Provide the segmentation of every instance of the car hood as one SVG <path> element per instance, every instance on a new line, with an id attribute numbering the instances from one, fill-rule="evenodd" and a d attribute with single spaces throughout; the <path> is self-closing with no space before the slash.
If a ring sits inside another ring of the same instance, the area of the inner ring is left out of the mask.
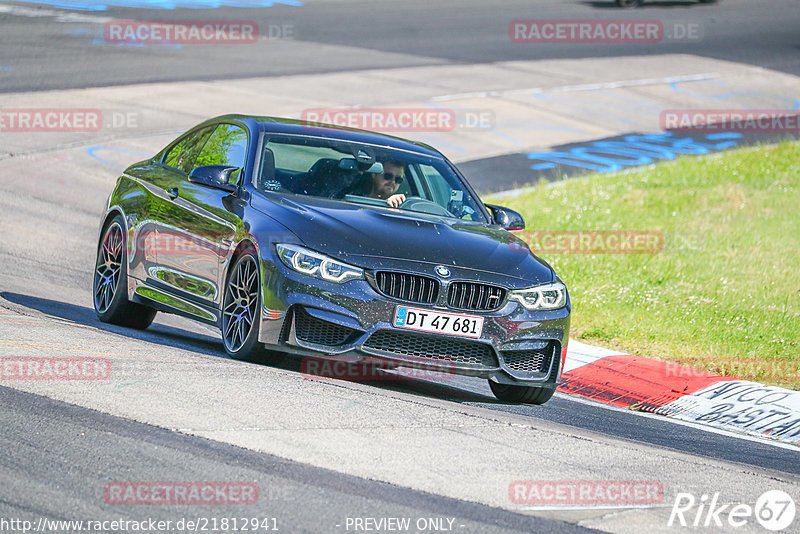
<path id="1" fill-rule="evenodd" d="M 448 265 L 458 271 L 469 269 L 523 280 L 526 286 L 553 281 L 556 277 L 548 264 L 531 253 L 526 243 L 507 231 L 486 225 L 406 211 L 369 207 L 357 204 L 303 196 L 303 204 L 288 197 L 278 197 L 269 206 L 269 214 L 288 228 L 309 248 L 360 267 L 377 268 L 403 262 Z"/>

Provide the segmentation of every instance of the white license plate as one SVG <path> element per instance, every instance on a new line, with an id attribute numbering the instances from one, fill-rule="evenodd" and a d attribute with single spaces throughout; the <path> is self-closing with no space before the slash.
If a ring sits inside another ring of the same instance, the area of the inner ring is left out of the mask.
<path id="1" fill-rule="evenodd" d="M 483 317 L 440 312 L 403 306 L 398 306 L 393 321 L 395 327 L 421 331 L 476 338 L 481 336 L 483 321 Z"/>

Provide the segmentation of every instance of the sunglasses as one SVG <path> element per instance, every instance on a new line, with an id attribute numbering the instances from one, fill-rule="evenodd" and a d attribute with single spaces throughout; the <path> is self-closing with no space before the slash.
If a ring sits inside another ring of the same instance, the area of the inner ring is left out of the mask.
<path id="1" fill-rule="evenodd" d="M 383 178 L 387 180 L 394 180 L 396 184 L 400 184 L 403 182 L 404 178 L 403 176 L 399 174 L 395 174 L 388 172 L 384 172 L 383 174 Z"/>

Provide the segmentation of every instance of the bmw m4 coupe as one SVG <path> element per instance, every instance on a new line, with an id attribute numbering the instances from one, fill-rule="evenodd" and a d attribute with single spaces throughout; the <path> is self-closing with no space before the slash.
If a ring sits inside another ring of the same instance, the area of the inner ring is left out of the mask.
<path id="1" fill-rule="evenodd" d="M 381 134 L 279 118 L 225 115 L 197 125 L 149 159 L 131 165 L 116 181 L 100 224 L 93 290 L 95 311 L 101 321 L 142 329 L 149 326 L 157 311 L 178 314 L 219 328 L 226 353 L 237 359 L 253 359 L 258 352 L 276 351 L 307 357 L 378 363 L 390 367 L 421 367 L 487 379 L 495 396 L 503 401 L 542 404 L 552 397 L 563 367 L 568 339 L 571 306 L 567 289 L 551 267 L 510 231 L 524 229 L 523 217 L 509 209 L 483 203 L 455 166 L 431 146 Z"/>

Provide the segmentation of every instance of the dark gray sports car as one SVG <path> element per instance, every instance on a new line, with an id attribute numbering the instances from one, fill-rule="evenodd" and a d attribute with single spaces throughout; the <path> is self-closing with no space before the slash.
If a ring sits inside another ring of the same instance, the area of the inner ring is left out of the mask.
<path id="1" fill-rule="evenodd" d="M 143 329 L 151 323 L 157 310 L 178 314 L 220 327 L 226 352 L 235 359 L 249 359 L 265 349 L 312 357 L 378 363 L 389 368 L 422 366 L 444 372 L 486 378 L 499 400 L 543 404 L 553 395 L 563 364 L 569 332 L 570 302 L 566 288 L 549 265 L 533 254 L 525 243 L 508 231 L 525 227 L 518 212 L 483 203 L 451 162 L 430 146 L 384 135 L 286 119 L 229 115 L 209 120 L 191 129 L 153 157 L 130 166 L 117 181 L 101 222 L 94 282 L 94 306 L 101 321 Z"/>

